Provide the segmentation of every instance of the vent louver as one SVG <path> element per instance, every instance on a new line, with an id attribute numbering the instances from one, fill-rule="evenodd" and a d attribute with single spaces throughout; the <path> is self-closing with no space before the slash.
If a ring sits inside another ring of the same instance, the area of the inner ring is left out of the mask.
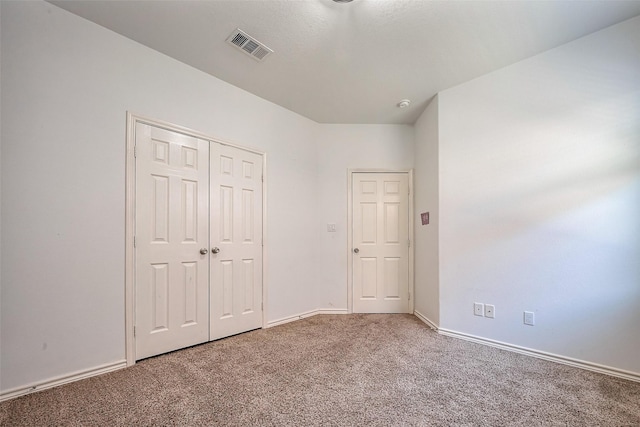
<path id="1" fill-rule="evenodd" d="M 239 49 L 246 54 L 258 61 L 264 60 L 269 54 L 273 53 L 273 50 L 258 41 L 241 30 L 237 28 L 227 39 L 226 41 L 233 46 Z"/>

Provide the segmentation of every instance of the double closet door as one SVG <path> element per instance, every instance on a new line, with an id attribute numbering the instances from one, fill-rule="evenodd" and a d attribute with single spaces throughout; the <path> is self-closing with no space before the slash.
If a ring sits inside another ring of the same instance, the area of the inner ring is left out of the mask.
<path id="1" fill-rule="evenodd" d="M 136 360 L 262 327 L 262 176 L 263 156 L 253 152 L 138 122 L 135 129 L 136 155 L 135 249 L 135 326 Z"/>

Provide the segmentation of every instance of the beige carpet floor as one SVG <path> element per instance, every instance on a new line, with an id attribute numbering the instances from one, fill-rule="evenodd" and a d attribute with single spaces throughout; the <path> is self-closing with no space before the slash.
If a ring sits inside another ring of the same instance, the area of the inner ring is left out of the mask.
<path id="1" fill-rule="evenodd" d="M 14 399 L 0 404 L 0 425 L 5 426 L 424 426 L 640 426 L 640 384 L 439 335 L 411 315 L 346 315 L 342 316 L 318 316 L 265 330 L 259 330 L 142 361 L 130 368 Z"/>

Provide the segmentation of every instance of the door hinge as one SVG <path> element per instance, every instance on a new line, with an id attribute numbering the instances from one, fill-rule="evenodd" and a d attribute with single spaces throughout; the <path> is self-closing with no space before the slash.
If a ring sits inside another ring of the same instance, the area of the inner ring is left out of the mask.
<path id="1" fill-rule="evenodd" d="M 410 302 L 411 298 L 411 294 L 409 291 L 409 298 L 408 298 Z"/>
<path id="2" fill-rule="evenodd" d="M 411 241 L 409 238 L 408 243 L 408 247 L 411 247 Z"/>
<path id="3" fill-rule="evenodd" d="M 262 175 L 261 178 L 261 182 L 264 182 L 264 175 Z"/>
<path id="4" fill-rule="evenodd" d="M 134 338 L 136 335 L 136 326 L 134 326 L 133 330 L 134 328 L 133 332 Z"/>
<path id="5" fill-rule="evenodd" d="M 134 158 L 138 157 L 137 156 L 137 146 L 134 146 Z"/>
<path id="6" fill-rule="evenodd" d="M 137 237 L 133 236 L 133 245 L 135 249 L 136 246 L 136 238 Z"/>

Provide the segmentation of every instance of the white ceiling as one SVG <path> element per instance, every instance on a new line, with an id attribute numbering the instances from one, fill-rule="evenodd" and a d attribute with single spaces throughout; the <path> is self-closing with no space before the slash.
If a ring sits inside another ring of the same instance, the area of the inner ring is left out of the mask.
<path id="1" fill-rule="evenodd" d="M 413 123 L 421 113 L 429 100 L 438 92 L 640 14 L 640 1 L 440 1 L 418 0 L 356 0 L 346 5 L 327 0 L 98 1 L 76 1 L 50 1 L 56 5 L 259 96 L 321 123 Z M 225 43 L 227 36 L 238 27 L 276 51 L 262 62 L 258 62 Z M 396 105 L 403 97 L 413 100 L 409 108 L 399 109 Z"/>

